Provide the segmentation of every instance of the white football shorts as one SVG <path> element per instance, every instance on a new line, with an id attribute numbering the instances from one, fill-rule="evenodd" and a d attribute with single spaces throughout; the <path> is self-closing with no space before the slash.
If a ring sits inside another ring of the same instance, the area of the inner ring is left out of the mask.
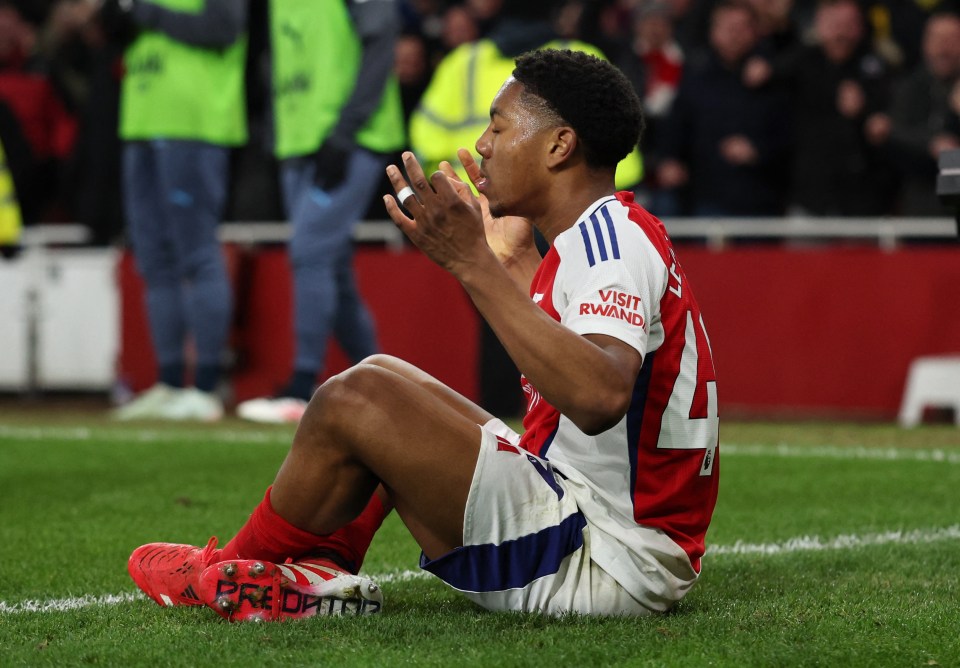
<path id="1" fill-rule="evenodd" d="M 591 559 L 590 527 L 572 494 L 566 489 L 567 481 L 550 463 L 516 446 L 520 437 L 498 420 L 483 426 L 480 453 L 467 500 L 463 534 L 463 546 L 434 560 L 421 556 L 421 566 L 484 608 L 500 611 L 538 612 L 549 614 L 577 613 L 591 615 L 645 615 L 654 611 L 639 602 Z"/>

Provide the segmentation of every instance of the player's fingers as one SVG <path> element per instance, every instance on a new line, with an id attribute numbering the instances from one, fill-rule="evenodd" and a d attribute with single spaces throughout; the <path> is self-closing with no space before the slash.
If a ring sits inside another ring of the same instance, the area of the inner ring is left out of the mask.
<path id="1" fill-rule="evenodd" d="M 417 195 L 418 200 L 422 203 L 426 202 L 433 193 L 430 183 L 425 175 L 421 166 L 412 152 L 407 151 L 402 154 L 402 160 L 410 183 Z"/>
<path id="2" fill-rule="evenodd" d="M 446 176 L 453 181 L 457 183 L 464 183 L 460 177 L 456 172 L 452 166 L 448 161 L 441 161 L 439 164 L 439 170 Z"/>
<path id="3" fill-rule="evenodd" d="M 430 178 L 430 183 L 437 196 L 443 201 L 451 202 L 455 200 L 461 202 L 463 198 L 458 193 L 454 182 L 445 174 L 441 171 L 433 173 Z M 463 183 L 458 178 L 457 182 Z"/>
<path id="4" fill-rule="evenodd" d="M 409 234 L 416 229 L 416 221 L 406 216 L 400 208 L 395 198 L 389 195 L 383 195 L 384 204 L 388 214 L 394 223 L 404 232 Z"/>
<path id="5" fill-rule="evenodd" d="M 466 172 L 468 177 L 475 186 L 482 177 L 480 167 L 471 153 L 467 149 L 461 148 L 457 150 L 457 155 Z"/>
<path id="6" fill-rule="evenodd" d="M 393 165 L 386 167 L 386 173 L 390 182 L 393 187 L 396 194 L 396 200 L 412 213 L 417 214 L 414 210 L 419 203 L 414 190 L 409 186 L 398 168 Z"/>

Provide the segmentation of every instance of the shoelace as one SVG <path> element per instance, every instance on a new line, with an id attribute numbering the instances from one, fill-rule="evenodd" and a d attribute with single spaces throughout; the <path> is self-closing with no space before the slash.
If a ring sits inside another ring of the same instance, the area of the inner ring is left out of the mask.
<path id="1" fill-rule="evenodd" d="M 216 536 L 212 536 L 201 552 L 200 557 L 200 561 L 203 566 L 207 566 L 212 560 L 218 542 L 218 538 Z"/>

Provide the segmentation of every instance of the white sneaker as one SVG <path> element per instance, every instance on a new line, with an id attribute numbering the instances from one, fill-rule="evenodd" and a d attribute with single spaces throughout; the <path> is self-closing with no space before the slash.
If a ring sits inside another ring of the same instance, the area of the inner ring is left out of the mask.
<path id="1" fill-rule="evenodd" d="M 178 390 L 173 398 L 160 407 L 155 417 L 159 419 L 178 421 L 199 421 L 212 422 L 220 420 L 225 412 L 221 399 L 215 394 L 202 391 L 194 387 Z"/>
<path id="2" fill-rule="evenodd" d="M 161 409 L 181 391 L 163 383 L 157 383 L 126 404 L 114 410 L 112 414 L 113 419 L 122 421 L 154 418 L 158 417 Z"/>
<path id="3" fill-rule="evenodd" d="M 260 398 L 248 400 L 240 403 L 236 408 L 238 417 L 255 422 L 280 424 L 285 423 L 296 423 L 300 421 L 307 407 L 307 402 L 302 399 L 287 397 L 279 398 Z"/>

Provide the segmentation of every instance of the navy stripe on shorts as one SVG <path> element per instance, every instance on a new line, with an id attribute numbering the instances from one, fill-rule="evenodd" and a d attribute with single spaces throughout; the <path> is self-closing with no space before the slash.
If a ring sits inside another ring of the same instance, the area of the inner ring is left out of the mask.
<path id="1" fill-rule="evenodd" d="M 567 517 L 559 524 L 525 536 L 496 545 L 486 544 L 460 547 L 434 560 L 430 560 L 421 554 L 420 567 L 434 574 L 456 589 L 469 592 L 490 592 L 522 588 L 537 579 L 557 572 L 563 560 L 569 555 L 582 547 L 586 520 L 580 511 Z"/>

